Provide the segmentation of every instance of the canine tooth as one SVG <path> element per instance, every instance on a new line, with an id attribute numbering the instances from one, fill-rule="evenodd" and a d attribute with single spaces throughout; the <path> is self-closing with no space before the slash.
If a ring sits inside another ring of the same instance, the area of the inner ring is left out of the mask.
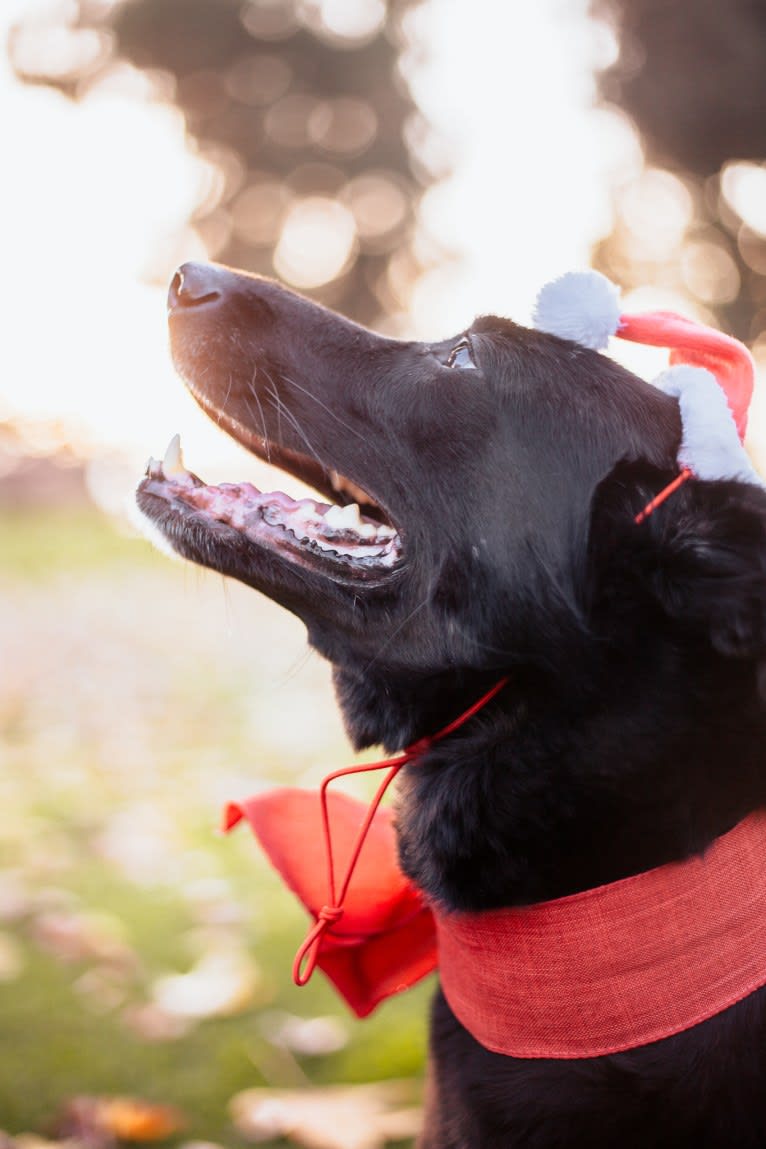
<path id="1" fill-rule="evenodd" d="M 185 475 L 188 473 L 184 465 L 180 441 L 180 435 L 176 434 L 171 439 L 165 453 L 162 464 L 163 470 L 166 476 Z"/>
<path id="2" fill-rule="evenodd" d="M 336 471 L 330 471 L 330 481 L 334 490 L 351 496 L 358 502 L 368 502 L 369 498 L 364 490 L 349 480 L 342 476 Z"/>

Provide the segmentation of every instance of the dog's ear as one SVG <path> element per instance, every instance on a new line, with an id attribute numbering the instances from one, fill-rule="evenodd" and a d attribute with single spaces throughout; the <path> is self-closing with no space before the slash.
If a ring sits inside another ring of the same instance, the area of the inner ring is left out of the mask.
<path id="1" fill-rule="evenodd" d="M 639 468 L 624 465 L 616 469 L 599 491 L 591 535 L 591 571 L 596 600 L 606 594 L 612 601 L 624 591 L 646 607 L 647 599 L 685 630 L 707 637 L 717 653 L 734 658 L 766 657 L 766 490 L 757 485 L 735 481 L 688 481 L 640 525 L 634 522 L 635 515 L 658 488 L 656 478 L 649 484 Z"/>

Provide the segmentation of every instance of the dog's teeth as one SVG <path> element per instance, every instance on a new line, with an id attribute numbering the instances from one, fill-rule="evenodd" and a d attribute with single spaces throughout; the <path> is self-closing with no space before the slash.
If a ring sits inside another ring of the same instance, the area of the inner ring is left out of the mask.
<path id="1" fill-rule="evenodd" d="M 180 435 L 176 434 L 171 439 L 166 450 L 162 463 L 162 468 L 166 476 L 184 476 L 188 473 L 184 465 L 180 441 Z"/>
<path id="2" fill-rule="evenodd" d="M 163 465 L 161 461 L 150 456 L 146 466 L 146 473 L 148 477 L 158 479 L 163 477 Z"/>
<path id="3" fill-rule="evenodd" d="M 343 525 L 339 520 L 339 517 L 342 513 L 342 508 L 337 505 L 332 505 L 324 515 L 324 520 L 325 524 L 331 527 L 338 527 Z"/>
<path id="4" fill-rule="evenodd" d="M 358 531 L 362 524 L 359 506 L 355 502 L 344 507 L 333 505 L 326 513 L 324 517 L 325 523 L 333 528 L 342 529 L 353 529 Z"/>

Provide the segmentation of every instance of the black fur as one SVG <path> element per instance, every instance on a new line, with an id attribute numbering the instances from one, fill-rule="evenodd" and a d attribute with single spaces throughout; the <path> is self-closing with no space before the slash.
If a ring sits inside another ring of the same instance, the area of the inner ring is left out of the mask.
<path id="1" fill-rule="evenodd" d="M 673 476 L 680 431 L 676 403 L 599 354 L 493 317 L 480 318 L 469 330 L 477 371 L 450 368 L 448 355 L 461 336 L 435 344 L 401 343 L 374 335 L 270 282 L 210 268 L 192 268 L 174 289 L 171 331 L 175 360 L 202 404 L 242 441 L 264 453 L 254 436 L 265 434 L 282 464 L 325 486 L 329 468 L 351 477 L 385 507 L 402 533 L 402 568 L 371 585 L 295 568 L 221 528 L 185 517 L 144 491 L 138 499 L 182 553 L 259 588 L 305 619 L 311 643 L 331 660 L 348 731 L 358 747 L 380 741 L 392 750 L 441 727 L 505 673 L 512 681 L 485 712 L 404 772 L 397 811 L 402 865 L 430 898 L 446 907 L 478 910 L 542 900 L 589 888 L 699 851 L 765 801 L 763 663 L 766 652 L 766 493 L 736 482 L 688 482 L 639 527 L 634 515 Z M 519 1061 L 486 1052 L 458 1024 L 440 993 L 434 1004 L 425 1149 L 656 1147 L 766 1146 L 766 997 L 761 993 L 684 1034 L 629 1053 L 582 1061 Z M 297 464 L 285 449 L 312 458 Z"/>

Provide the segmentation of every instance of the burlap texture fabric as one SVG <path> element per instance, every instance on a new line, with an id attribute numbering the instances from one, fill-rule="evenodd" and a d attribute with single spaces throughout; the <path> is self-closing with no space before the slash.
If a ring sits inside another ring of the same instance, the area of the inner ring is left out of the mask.
<path id="1" fill-rule="evenodd" d="M 526 908 L 475 914 L 437 914 L 440 977 L 446 998 L 457 1017 L 480 1043 L 492 1051 L 523 1058 L 586 1058 L 634 1048 L 685 1030 L 722 1011 L 766 983 L 766 813 L 754 813 L 714 843 L 704 856 L 668 865 L 586 892 Z"/>

